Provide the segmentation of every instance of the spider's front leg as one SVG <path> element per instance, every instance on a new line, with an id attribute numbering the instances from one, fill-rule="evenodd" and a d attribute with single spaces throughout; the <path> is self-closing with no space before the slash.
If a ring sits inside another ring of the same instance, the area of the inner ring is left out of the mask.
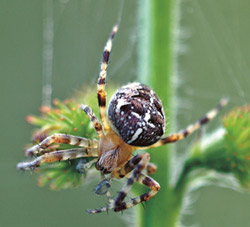
<path id="1" fill-rule="evenodd" d="M 152 198 L 159 191 L 160 187 L 160 185 L 155 180 L 148 176 L 142 173 L 142 171 L 146 168 L 150 158 L 150 155 L 147 153 L 143 153 L 135 156 L 126 163 L 124 167 L 115 173 L 114 176 L 117 178 L 121 178 L 125 177 L 128 173 L 134 170 L 130 177 L 129 177 L 127 182 L 119 193 L 115 201 L 106 207 L 101 208 L 93 210 L 87 210 L 88 213 L 98 213 L 106 211 L 110 209 L 112 209 L 116 212 L 127 209 Z M 137 182 L 145 185 L 151 189 L 152 190 L 147 193 L 143 194 L 126 202 L 123 202 L 123 201 L 130 190 L 134 182 Z"/>
<path id="2" fill-rule="evenodd" d="M 62 134 L 56 133 L 46 138 L 40 143 L 36 145 L 33 146 L 25 151 L 25 155 L 27 156 L 31 156 L 41 154 L 41 151 L 49 146 L 54 143 L 66 144 L 83 147 L 86 148 L 97 148 L 98 146 L 98 141 L 94 139 L 87 139 L 82 137 L 64 134 Z"/>

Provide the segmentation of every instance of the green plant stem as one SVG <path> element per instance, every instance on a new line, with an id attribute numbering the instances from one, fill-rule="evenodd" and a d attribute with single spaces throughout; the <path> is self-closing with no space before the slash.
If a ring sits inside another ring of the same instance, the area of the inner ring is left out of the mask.
<path id="1" fill-rule="evenodd" d="M 178 1 L 174 0 L 141 0 L 139 7 L 139 29 L 140 33 L 139 52 L 139 69 L 138 78 L 140 82 L 147 84 L 154 89 L 161 99 L 165 108 L 168 121 L 167 128 L 169 132 L 173 125 L 173 112 L 174 108 L 173 103 L 174 95 L 173 78 L 175 65 L 174 32 L 176 29 L 176 22 L 178 10 Z M 140 226 L 175 226 L 178 220 L 182 201 L 175 193 L 173 189 L 170 185 L 170 174 L 171 146 L 165 146 L 158 149 L 154 149 L 150 150 L 151 158 L 152 162 L 156 163 L 158 167 L 157 173 L 153 177 L 161 184 L 161 189 L 155 197 L 146 203 L 146 209 L 140 209 L 140 219 L 138 222 Z"/>
<path id="2" fill-rule="evenodd" d="M 209 170 L 216 169 L 219 171 L 226 173 L 230 171 L 223 163 L 225 163 L 225 157 L 226 149 L 224 137 L 224 134 L 220 134 L 222 135 L 218 136 L 203 147 L 200 145 L 200 141 L 192 146 L 189 151 L 189 154 L 194 154 L 191 157 L 186 160 L 183 168 L 175 186 L 174 192 L 184 194 L 188 183 L 192 183 L 191 182 L 192 179 L 189 179 L 189 173 L 193 171 L 194 170 L 201 169 L 205 169 Z M 197 179 L 198 175 L 197 176 L 193 179 Z"/>

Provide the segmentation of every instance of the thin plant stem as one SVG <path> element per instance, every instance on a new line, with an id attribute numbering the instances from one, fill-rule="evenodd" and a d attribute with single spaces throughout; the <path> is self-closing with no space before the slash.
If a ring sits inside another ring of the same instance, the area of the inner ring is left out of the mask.
<path id="1" fill-rule="evenodd" d="M 174 124 L 172 121 L 173 117 L 174 107 L 173 103 L 174 99 L 174 75 L 175 63 L 174 32 L 176 29 L 178 9 L 178 1 L 172 0 L 148 0 L 144 1 L 140 1 L 139 8 L 139 35 L 140 39 L 139 46 L 139 67 L 138 78 L 140 82 L 147 84 L 154 89 L 161 99 L 165 108 L 168 121 L 167 127 L 167 131 L 171 130 Z M 150 150 L 151 158 L 152 162 L 156 163 L 158 167 L 157 173 L 153 176 L 160 184 L 161 188 L 155 198 L 147 202 L 146 209 L 140 209 L 140 214 L 138 222 L 138 226 L 174 226 L 176 222 L 177 224 L 179 212 L 181 207 L 181 200 L 175 196 L 170 184 L 170 178 L 171 146 L 165 146 L 158 149 Z"/>

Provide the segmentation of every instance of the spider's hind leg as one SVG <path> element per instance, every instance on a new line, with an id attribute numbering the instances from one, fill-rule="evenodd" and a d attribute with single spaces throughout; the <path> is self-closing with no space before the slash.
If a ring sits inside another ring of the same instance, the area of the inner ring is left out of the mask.
<path id="1" fill-rule="evenodd" d="M 104 50 L 102 59 L 100 72 L 98 81 L 97 86 L 98 103 L 99 107 L 99 111 L 102 123 L 106 132 L 110 130 L 110 126 L 106 115 L 106 96 L 105 87 L 107 72 L 108 63 L 111 50 L 112 46 L 112 42 L 116 33 L 117 33 L 118 29 L 118 25 L 115 25 L 113 28 L 105 47 Z"/>
<path id="2" fill-rule="evenodd" d="M 168 143 L 173 143 L 185 138 L 186 137 L 191 134 L 195 131 L 197 130 L 203 125 L 207 123 L 215 117 L 223 107 L 227 104 L 228 100 L 226 99 L 222 99 L 218 105 L 213 109 L 208 112 L 208 113 L 193 124 L 189 125 L 187 128 L 182 130 L 177 133 L 171 134 L 164 137 L 154 144 L 148 147 L 140 147 L 137 149 L 145 149 L 149 148 L 158 147 Z"/>

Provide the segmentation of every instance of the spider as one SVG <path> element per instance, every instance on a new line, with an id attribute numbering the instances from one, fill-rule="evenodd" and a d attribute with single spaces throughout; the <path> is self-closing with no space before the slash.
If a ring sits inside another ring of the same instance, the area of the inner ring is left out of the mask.
<path id="1" fill-rule="evenodd" d="M 106 115 L 106 102 L 105 83 L 109 58 L 114 37 L 118 30 L 118 25 L 115 25 L 112 30 L 104 49 L 99 77 L 97 84 L 97 88 L 99 111 L 102 125 L 88 106 L 81 105 L 82 110 L 84 110 L 93 124 L 99 139 L 100 140 L 91 139 L 70 135 L 57 133 L 46 138 L 41 142 L 26 150 L 26 156 L 37 156 L 33 161 L 18 163 L 17 168 L 21 170 L 37 168 L 43 163 L 49 163 L 64 160 L 68 160 L 86 157 L 95 157 L 91 162 L 95 162 L 96 169 L 100 171 L 104 180 L 96 187 L 96 194 L 103 194 L 107 193 L 109 200 L 109 204 L 105 207 L 92 210 L 87 210 L 88 213 L 98 213 L 110 210 L 117 212 L 127 209 L 150 199 L 156 195 L 160 188 L 160 184 L 148 175 L 153 174 L 156 170 L 156 166 L 148 161 L 151 159 L 149 153 L 141 153 L 133 156 L 133 151 L 143 149 L 159 147 L 165 144 L 176 142 L 185 138 L 217 115 L 220 109 L 227 103 L 227 99 L 222 99 L 216 108 L 212 110 L 199 120 L 186 128 L 176 133 L 164 136 L 165 126 L 165 116 L 161 101 L 152 89 L 140 83 L 131 83 L 119 89 L 112 97 L 108 109 L 108 118 Z M 125 177 L 128 178 L 126 183 L 118 194 L 115 200 L 111 200 L 108 190 L 111 180 L 115 178 L 120 179 Z M 134 182 L 148 186 L 150 191 L 137 197 L 124 201 Z M 72 145 L 80 147 L 71 149 L 54 151 L 46 153 L 45 149 L 54 143 L 59 143 Z M 78 168 L 84 170 L 86 163 L 80 163 L 83 167 Z M 110 173 L 110 179 L 108 180 L 103 177 Z M 149 174 L 146 175 L 144 170 Z"/>

